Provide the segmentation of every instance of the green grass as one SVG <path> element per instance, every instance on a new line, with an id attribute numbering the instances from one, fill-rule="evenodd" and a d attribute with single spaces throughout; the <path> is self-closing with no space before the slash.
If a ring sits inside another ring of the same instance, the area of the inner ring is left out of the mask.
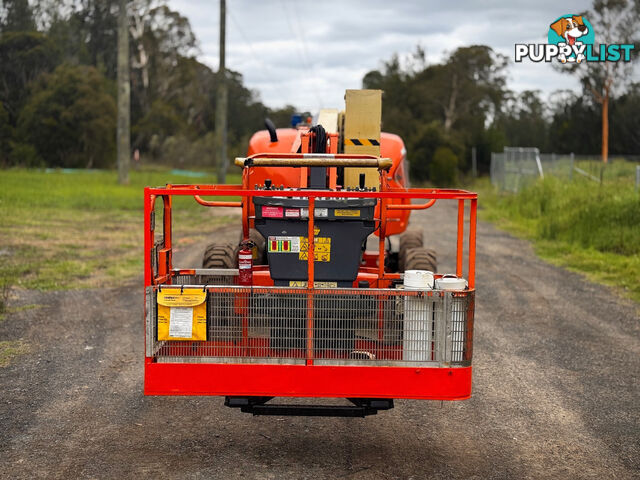
<path id="1" fill-rule="evenodd" d="M 640 207 L 640 196 L 631 186 L 614 182 L 606 183 L 601 186 L 591 181 L 575 179 L 571 182 L 548 177 L 529 186 L 516 195 L 496 192 L 486 178 L 478 181 L 473 185 L 480 195 L 480 218 L 494 223 L 498 226 L 522 237 L 532 240 L 539 255 L 550 262 L 584 274 L 591 280 L 615 287 L 624 295 L 640 303 Z"/>
<path id="2" fill-rule="evenodd" d="M 215 176 L 196 178 L 186 175 L 172 175 L 170 171 L 154 170 L 132 171 L 130 185 L 118 186 L 116 173 L 111 171 L 76 171 L 72 172 L 17 169 L 0 171 L 0 280 L 25 288 L 51 289 L 91 287 L 141 274 L 142 270 L 143 208 L 143 187 L 167 184 L 194 183 L 215 184 Z M 213 216 L 210 209 L 200 206 L 190 197 L 175 198 L 174 203 L 174 233 L 177 237 L 204 238 L 211 225 L 230 220 L 224 216 Z M 240 175 L 230 175 L 229 183 L 240 183 Z"/>
<path id="3" fill-rule="evenodd" d="M 27 304 L 27 305 L 8 307 L 0 314 L 0 323 L 4 320 L 7 314 L 11 314 L 34 309 L 42 308 L 44 305 L 36 304 Z"/>
<path id="4" fill-rule="evenodd" d="M 4 367 L 8 366 L 12 359 L 17 356 L 29 352 L 29 345 L 21 340 L 17 340 L 15 341 L 0 341 L 0 367 Z"/>
<path id="5" fill-rule="evenodd" d="M 0 171 L 0 221 L 11 215 L 13 209 L 28 210 L 32 208 L 43 208 L 113 213 L 130 211 L 137 212 L 141 211 L 143 198 L 142 189 L 147 186 L 161 186 L 167 183 L 177 184 L 184 183 L 199 183 L 208 184 L 216 182 L 214 175 L 198 178 L 182 175 L 172 175 L 169 170 L 152 170 L 132 171 L 130 175 L 130 184 L 125 186 L 118 185 L 116 171 L 94 171 L 78 170 L 68 174 L 61 170 L 48 172 L 42 170 L 10 169 Z M 191 210 L 198 210 L 198 205 L 190 198 L 177 198 L 175 203 Z M 230 183 L 240 183 L 240 174 L 228 175 Z M 23 218 L 24 223 L 30 223 L 30 218 Z"/>
<path id="6" fill-rule="evenodd" d="M 636 164 L 632 161 L 627 161 L 623 158 L 613 156 L 609 158 L 609 163 L 605 165 L 600 161 L 596 160 L 586 161 L 582 161 L 578 160 L 574 162 L 574 166 L 579 168 L 588 174 L 596 178 L 602 178 L 603 183 L 615 182 L 619 185 L 624 184 L 624 185 L 633 186 L 635 181 L 635 170 Z M 580 176 L 578 172 L 574 172 L 573 176 Z"/>

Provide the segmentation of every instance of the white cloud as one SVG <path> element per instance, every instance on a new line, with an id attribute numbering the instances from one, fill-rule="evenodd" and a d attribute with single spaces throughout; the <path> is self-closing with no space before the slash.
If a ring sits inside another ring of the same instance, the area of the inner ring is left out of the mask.
<path id="1" fill-rule="evenodd" d="M 367 71 L 378 68 L 395 53 L 408 54 L 419 44 L 425 47 L 428 61 L 438 61 L 446 54 L 463 45 L 484 44 L 513 58 L 514 43 L 545 42 L 549 23 L 562 14 L 580 12 L 589 7 L 590 2 L 572 0 L 560 3 L 555 0 L 525 1 L 490 0 L 479 2 L 463 0 L 445 2 L 375 0 L 304 2 L 297 0 L 283 0 L 264 2 L 252 0 L 227 0 L 227 67 L 243 74 L 246 87 L 257 91 L 267 105 L 274 107 L 290 104 L 313 111 L 321 107 L 342 107 L 345 88 L 360 88 L 362 78 Z M 169 0 L 169 6 L 189 18 L 200 44 L 199 60 L 214 69 L 218 69 L 218 36 L 219 2 L 207 0 Z M 547 94 L 557 89 L 578 89 L 576 78 L 556 72 L 549 64 L 513 63 L 509 67 L 509 87 L 515 90 L 538 89 Z"/>

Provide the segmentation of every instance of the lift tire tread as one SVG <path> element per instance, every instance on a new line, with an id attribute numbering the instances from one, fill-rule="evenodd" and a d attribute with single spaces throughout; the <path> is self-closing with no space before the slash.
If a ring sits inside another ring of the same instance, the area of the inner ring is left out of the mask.
<path id="1" fill-rule="evenodd" d="M 408 250 L 406 254 L 405 266 L 405 270 L 426 270 L 436 272 L 437 270 L 437 258 L 434 250 L 421 247 L 417 248 L 413 248 Z"/>
<path id="2" fill-rule="evenodd" d="M 208 246 L 205 251 L 203 258 L 203 268 L 224 268 L 228 269 L 237 268 L 237 246 L 230 243 L 228 244 L 215 244 L 215 243 Z"/>
<path id="3" fill-rule="evenodd" d="M 407 252 L 412 249 L 423 247 L 423 230 L 412 229 L 407 231 L 400 236 L 399 242 L 398 265 L 401 272 L 407 269 L 405 266 Z"/>

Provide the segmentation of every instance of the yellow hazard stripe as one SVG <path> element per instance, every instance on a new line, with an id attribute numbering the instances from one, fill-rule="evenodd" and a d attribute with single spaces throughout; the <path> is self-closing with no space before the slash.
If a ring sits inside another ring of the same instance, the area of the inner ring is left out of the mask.
<path id="1" fill-rule="evenodd" d="M 346 145 L 359 146 L 379 146 L 379 141 L 375 139 L 361 138 L 345 138 L 344 140 L 344 144 Z"/>

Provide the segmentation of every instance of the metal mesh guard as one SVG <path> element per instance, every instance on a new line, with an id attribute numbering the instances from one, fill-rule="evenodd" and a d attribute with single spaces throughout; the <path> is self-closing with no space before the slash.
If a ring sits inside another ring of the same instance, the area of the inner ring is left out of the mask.
<path id="1" fill-rule="evenodd" d="M 397 289 L 320 289 L 312 290 L 277 287 L 252 287 L 207 286 L 208 337 L 206 342 L 165 341 L 157 342 L 155 297 L 156 287 L 147 288 L 147 354 L 162 362 L 213 363 L 257 363 L 304 364 L 307 359 L 313 359 L 315 365 L 344 365 L 409 366 L 418 364 L 432 366 L 467 365 L 471 363 L 471 345 L 473 325 L 474 292 L 452 292 L 438 291 L 422 292 Z"/>

